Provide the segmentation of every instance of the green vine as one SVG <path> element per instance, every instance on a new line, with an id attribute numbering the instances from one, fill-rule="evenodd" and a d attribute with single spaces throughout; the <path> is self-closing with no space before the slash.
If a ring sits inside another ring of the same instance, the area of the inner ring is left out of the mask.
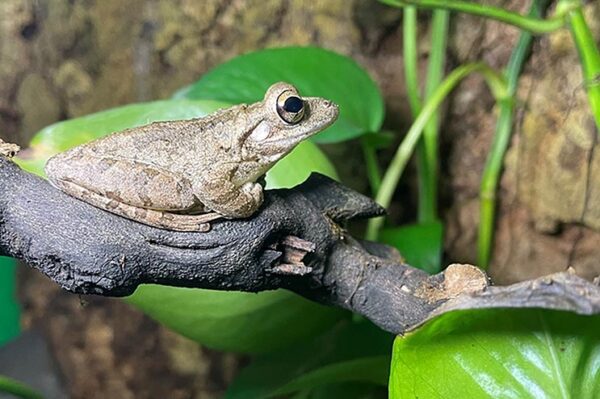
<path id="1" fill-rule="evenodd" d="M 386 4 L 398 7 L 413 6 L 426 9 L 441 9 L 451 11 L 461 12 L 484 17 L 500 21 L 530 32 L 534 34 L 541 34 L 551 32 L 564 27 L 565 23 L 565 16 L 572 8 L 577 8 L 577 4 L 573 4 L 573 0 L 568 0 L 570 4 L 560 8 L 553 16 L 543 19 L 526 16 L 497 7 L 479 4 L 473 2 L 440 0 L 379 0 Z"/>
<path id="2" fill-rule="evenodd" d="M 411 126 L 402 142 L 398 148 L 382 180 L 381 186 L 375 200 L 384 207 L 388 207 L 401 176 L 426 125 L 439 106 L 460 81 L 472 73 L 478 72 L 483 75 L 497 101 L 505 101 L 509 99 L 505 80 L 501 75 L 483 63 L 471 63 L 459 67 L 452 71 L 437 88 L 423 106 L 419 114 Z M 370 240 L 376 240 L 383 223 L 383 218 L 374 218 L 369 221 L 366 238 Z"/>

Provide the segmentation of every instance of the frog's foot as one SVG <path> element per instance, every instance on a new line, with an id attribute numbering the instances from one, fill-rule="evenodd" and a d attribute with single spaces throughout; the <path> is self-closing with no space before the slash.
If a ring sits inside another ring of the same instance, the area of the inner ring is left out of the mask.
<path id="1" fill-rule="evenodd" d="M 54 182 L 61 189 L 67 193 L 92 205 L 123 217 L 148 225 L 155 227 L 169 230 L 191 232 L 206 232 L 210 230 L 211 226 L 209 222 L 221 218 L 220 214 L 213 212 L 196 215 L 187 215 L 136 207 L 98 194 L 72 182 L 62 180 Z"/>

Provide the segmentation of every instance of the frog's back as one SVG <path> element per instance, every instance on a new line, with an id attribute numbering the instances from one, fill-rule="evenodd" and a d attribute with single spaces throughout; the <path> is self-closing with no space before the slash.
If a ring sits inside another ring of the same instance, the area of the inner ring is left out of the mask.
<path id="1" fill-rule="evenodd" d="M 178 121 L 155 122 L 142 126 L 124 130 L 74 148 L 57 156 L 67 163 L 69 158 L 84 155 L 90 155 L 100 158 L 128 159 L 158 166 L 173 170 L 190 168 L 190 164 L 211 163 L 217 152 L 219 136 L 228 134 L 224 126 L 220 121 L 227 120 L 228 113 L 235 111 L 231 109 L 219 111 L 206 117 L 188 120 Z"/>
<path id="2" fill-rule="evenodd" d="M 118 132 L 75 148 L 73 152 L 92 153 L 97 156 L 105 156 L 132 159 L 143 161 L 150 161 L 160 159 L 168 154 L 176 155 L 181 148 L 190 148 L 199 136 L 212 133 L 203 129 L 196 119 L 188 121 L 154 122 L 144 126 L 133 128 Z"/>

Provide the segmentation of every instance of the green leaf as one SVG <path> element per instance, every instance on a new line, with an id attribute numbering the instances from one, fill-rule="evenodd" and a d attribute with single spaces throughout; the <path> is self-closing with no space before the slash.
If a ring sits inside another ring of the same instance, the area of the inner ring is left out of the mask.
<path id="1" fill-rule="evenodd" d="M 364 70 L 352 59 L 323 49 L 311 47 L 288 47 L 257 51 L 237 57 L 215 68 L 204 75 L 195 83 L 175 93 L 175 98 L 206 99 L 214 99 L 232 103 L 250 103 L 262 100 L 268 87 L 275 82 L 284 81 L 294 84 L 303 96 L 319 96 L 332 100 L 340 106 L 340 115 L 337 122 L 325 131 L 314 137 L 317 142 L 337 142 L 357 137 L 368 132 L 376 132 L 380 129 L 384 115 L 383 99 L 376 85 Z"/>
<path id="2" fill-rule="evenodd" d="M 259 352 L 273 350 L 320 333 L 342 317 L 342 312 L 306 301 L 298 296 L 284 291 L 250 294 L 157 286 L 145 286 L 139 288 L 128 300 L 159 321 L 184 335 L 213 348 L 243 352 Z M 17 162 L 29 171 L 42 175 L 45 163 L 50 156 L 75 146 L 117 131 L 158 121 L 186 119 L 204 116 L 228 104 L 209 100 L 195 101 L 183 99 L 129 105 L 54 124 L 40 131 L 31 142 L 31 146 Z M 336 174 L 332 165 L 314 143 L 302 143 L 290 154 L 278 163 L 267 176 L 268 185 L 272 188 L 293 186 L 301 182 L 314 170 L 335 178 Z"/>
<path id="3" fill-rule="evenodd" d="M 16 269 L 16 262 L 10 258 L 0 256 L 0 346 L 15 337 L 20 333 L 19 308 L 16 301 L 15 279 Z"/>
<path id="4" fill-rule="evenodd" d="M 377 385 L 365 383 L 349 382 L 343 382 L 345 383 L 330 384 L 310 389 L 305 389 L 300 391 L 293 396 L 292 399 L 382 399 L 387 397 L 387 386 L 384 387 Z"/>
<path id="5" fill-rule="evenodd" d="M 144 125 L 157 121 L 182 120 L 205 116 L 221 108 L 229 106 L 229 104 L 210 100 L 195 101 L 187 100 L 167 100 L 127 105 L 56 123 L 43 129 L 34 136 L 28 149 L 22 152 L 14 159 L 23 169 L 44 176 L 43 168 L 47 160 L 56 153 L 62 152 L 76 146 L 125 129 Z"/>
<path id="6" fill-rule="evenodd" d="M 439 222 L 408 225 L 395 228 L 385 228 L 381 233 L 380 237 L 381 241 L 398 249 L 407 262 L 411 265 L 433 274 L 439 272 L 441 267 L 441 259 L 443 235 L 443 225 Z"/>
<path id="7" fill-rule="evenodd" d="M 520 398 L 566 398 L 589 399 L 600 397 L 600 317 L 582 316 L 555 311 L 503 309 L 452 312 L 435 319 L 414 332 L 402 337 L 397 337 L 394 346 L 390 384 L 390 398 Z"/>
<path id="8" fill-rule="evenodd" d="M 395 139 L 398 135 L 391 131 L 380 131 L 375 133 L 369 133 L 365 134 L 362 138 L 365 144 L 375 149 L 384 149 L 388 148 L 393 144 Z"/>
<path id="9" fill-rule="evenodd" d="M 126 298 L 127 302 L 131 303 L 162 324 L 195 341 L 212 348 L 229 351 L 252 353 L 275 351 L 291 344 L 311 337 L 325 330 L 345 314 L 334 308 L 318 305 L 289 292 L 281 290 L 265 292 L 256 294 L 170 287 L 155 285 L 143 285 L 131 296 Z"/>
<path id="10" fill-rule="evenodd" d="M 337 180 L 338 177 L 334 167 L 321 150 L 312 142 L 301 142 L 293 151 L 280 161 L 266 174 L 266 189 L 277 188 L 288 188 L 293 187 L 305 181 L 312 172 L 318 172 Z"/>
<path id="11" fill-rule="evenodd" d="M 365 320 L 358 322 L 344 320 L 333 329 L 316 338 L 275 353 L 257 357 L 251 364 L 241 371 L 226 393 L 225 399 L 259 399 L 287 394 L 297 393 L 301 396 L 310 397 L 326 387 L 341 383 L 358 382 L 386 385 L 389 373 L 390 349 L 392 337 Z"/>
<path id="12" fill-rule="evenodd" d="M 314 388 L 333 383 L 352 382 L 366 382 L 381 385 L 386 385 L 388 380 L 387 371 L 389 366 L 390 360 L 389 356 L 383 355 L 351 360 L 328 365 L 307 373 L 291 381 L 273 392 L 269 397 L 276 397 L 296 392 L 300 389 Z"/>

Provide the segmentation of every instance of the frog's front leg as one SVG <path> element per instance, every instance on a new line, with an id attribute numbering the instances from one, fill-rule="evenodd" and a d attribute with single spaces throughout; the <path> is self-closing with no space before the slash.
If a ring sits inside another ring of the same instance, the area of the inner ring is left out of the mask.
<path id="1" fill-rule="evenodd" d="M 199 183 L 200 187 L 195 191 L 197 196 L 206 207 L 222 215 L 226 218 L 245 218 L 250 216 L 256 212 L 263 202 L 263 188 L 259 183 L 251 182 L 244 183 L 242 186 L 237 186 L 228 179 L 212 179 L 203 181 Z"/>

